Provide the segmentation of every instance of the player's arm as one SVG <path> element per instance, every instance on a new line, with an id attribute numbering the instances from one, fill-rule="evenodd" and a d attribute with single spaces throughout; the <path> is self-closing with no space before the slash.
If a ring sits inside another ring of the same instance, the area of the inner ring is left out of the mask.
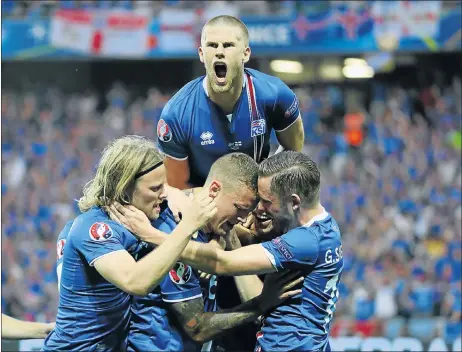
<path id="1" fill-rule="evenodd" d="M 106 255 L 100 256 L 94 263 L 96 270 L 107 280 L 126 292 L 135 295 L 144 296 L 151 292 L 154 287 L 158 285 L 163 278 L 173 266 L 188 243 L 192 234 L 195 232 L 212 218 L 216 211 L 215 204 L 211 198 L 205 196 L 196 200 L 190 206 L 182 221 L 160 246 L 137 262 L 133 258 L 126 250 L 122 250 L 114 251 Z"/>
<path id="2" fill-rule="evenodd" d="M 286 299 L 302 292 L 293 288 L 301 283 L 303 278 L 299 277 L 299 273 L 284 273 L 284 274 L 271 277 L 265 283 L 264 293 L 255 298 L 231 309 L 214 312 L 204 312 L 203 298 L 200 298 L 171 304 L 170 308 L 189 337 L 196 342 L 203 343 L 211 340 L 242 324 L 255 320 L 261 315 L 272 309 Z"/>
<path id="3" fill-rule="evenodd" d="M 19 320 L 8 316 L 2 313 L 2 322 L 1 337 L 4 339 L 42 339 L 46 337 L 50 331 L 54 329 L 55 323 L 50 323 L 28 322 Z"/>
<path id="4" fill-rule="evenodd" d="M 302 151 L 303 146 L 304 142 L 304 130 L 301 116 L 300 113 L 296 120 L 290 126 L 285 129 L 280 131 L 276 131 L 276 136 L 280 145 L 277 152 L 285 150 Z"/>
<path id="5" fill-rule="evenodd" d="M 188 159 L 175 159 L 167 155 L 164 161 L 165 166 L 167 171 L 167 182 L 169 186 L 182 190 L 192 188 L 192 186 L 189 182 L 190 176 L 190 169 Z"/>
<path id="6" fill-rule="evenodd" d="M 167 182 L 169 186 L 180 189 L 185 189 L 192 188 L 188 182 L 190 177 L 190 170 L 188 158 L 189 155 L 187 138 L 184 131 L 184 126 L 181 125 L 179 112 L 169 107 L 165 107 L 157 126 L 158 147 L 165 155 L 164 166 L 165 164 L 167 175 Z"/>
<path id="7" fill-rule="evenodd" d="M 257 275 L 244 275 L 240 276 L 235 276 L 234 279 L 241 301 L 245 302 L 254 298 L 261 294 L 263 287 L 263 283 Z M 237 227 L 235 226 L 229 233 L 225 238 L 226 242 L 226 250 L 235 250 L 243 247 L 242 246 L 237 234 Z"/>
<path id="8" fill-rule="evenodd" d="M 281 145 L 275 153 L 285 150 L 301 151 L 304 143 L 304 130 L 298 100 L 293 91 L 284 83 L 280 80 L 277 80 L 277 87 L 278 90 L 272 114 L 273 125 L 275 130 L 278 141 Z"/>
<path id="9" fill-rule="evenodd" d="M 266 253 L 264 248 L 259 244 L 247 246 L 233 251 L 224 251 L 218 246 L 212 243 L 199 243 L 191 240 L 187 245 L 179 259 L 197 269 L 210 274 L 226 275 L 233 276 L 238 275 L 261 274 L 268 273 L 276 271 Z M 148 242 L 159 245 L 169 237 L 153 227 L 144 214 L 138 210 L 131 211 L 129 206 L 125 207 L 118 203 L 114 203 L 108 210 L 112 219 L 119 222 L 124 226 Z"/>

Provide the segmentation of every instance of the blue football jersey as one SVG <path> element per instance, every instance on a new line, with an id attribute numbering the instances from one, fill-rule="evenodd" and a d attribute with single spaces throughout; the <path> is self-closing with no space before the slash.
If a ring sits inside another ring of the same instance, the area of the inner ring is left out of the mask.
<path id="1" fill-rule="evenodd" d="M 145 297 L 133 297 L 132 308 L 132 314 L 127 342 L 127 351 L 180 351 L 184 350 L 191 351 L 201 351 L 201 346 L 190 339 L 176 323 L 176 319 L 167 308 L 169 304 L 200 298 L 204 300 L 204 311 L 211 311 L 216 310 L 215 296 L 216 278 L 212 278 L 207 286 L 201 287 L 197 271 L 178 261 L 175 266 L 164 279 L 161 284 Z M 170 234 L 177 225 L 170 209 L 166 209 L 152 225 L 164 233 Z M 154 249 L 153 245 L 143 243 L 142 249 L 138 254 L 140 259 Z M 195 240 L 208 243 L 208 236 L 200 232 Z"/>
<path id="2" fill-rule="evenodd" d="M 297 98 L 291 89 L 278 78 L 260 72 L 252 69 L 245 69 L 243 91 L 230 118 L 215 104 L 208 98 L 205 76 L 195 79 L 187 84 L 168 102 L 164 108 L 157 126 L 158 143 L 159 149 L 172 158 L 182 160 L 188 159 L 191 173 L 190 182 L 195 186 L 202 186 L 213 163 L 222 156 L 234 152 L 242 152 L 248 154 L 258 162 L 268 157 L 270 146 L 270 138 L 271 130 L 282 131 L 289 127 L 299 117 L 299 108 Z"/>
<path id="3" fill-rule="evenodd" d="M 133 255 L 139 243 L 136 237 L 119 224 L 111 220 L 102 209 L 95 207 L 76 218 L 68 234 L 62 259 L 62 272 L 60 288 L 60 295 L 55 329 L 49 334 L 45 341 L 44 351 L 71 350 L 102 351 L 112 351 L 119 348 L 124 341 L 127 333 L 130 313 L 131 296 L 104 279 L 93 266 L 94 262 L 103 256 L 115 251 L 126 250 Z"/>
<path id="4" fill-rule="evenodd" d="M 64 249 L 67 239 L 69 233 L 73 223 L 73 220 L 67 222 L 62 230 L 59 235 L 57 241 L 57 264 L 56 262 L 57 267 L 61 264 L 62 264 L 64 252 Z"/>
<path id="5" fill-rule="evenodd" d="M 296 228 L 277 238 L 261 244 L 276 270 L 288 269 L 301 271 L 305 277 L 301 295 L 293 297 L 264 317 L 262 327 L 257 336 L 256 351 L 324 351 L 329 350 L 328 334 L 339 295 L 338 285 L 343 267 L 343 260 L 341 236 L 337 223 L 330 214 L 324 211 L 304 226 Z"/>

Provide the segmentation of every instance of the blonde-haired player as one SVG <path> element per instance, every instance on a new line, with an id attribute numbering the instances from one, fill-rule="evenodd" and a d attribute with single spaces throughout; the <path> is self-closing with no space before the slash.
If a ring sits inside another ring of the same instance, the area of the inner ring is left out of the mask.
<path id="1" fill-rule="evenodd" d="M 166 199 L 165 182 L 165 168 L 163 164 L 163 158 L 152 141 L 138 136 L 127 136 L 111 142 L 103 153 L 94 178 L 85 186 L 79 204 L 82 214 L 75 219 L 68 233 L 63 253 L 62 270 L 60 285 L 60 297 L 55 328 L 45 341 L 45 350 L 86 350 L 95 348 L 99 351 L 110 351 L 120 348 L 126 334 L 130 315 L 131 295 L 145 295 L 156 286 L 175 263 L 188 242 L 192 234 L 207 223 L 216 212 L 215 203 L 207 194 L 203 193 L 193 200 L 185 199 L 182 210 L 183 220 L 168 239 L 154 251 L 145 256 L 142 260 L 136 261 L 136 255 L 142 240 L 149 241 L 149 238 L 138 238 L 125 228 L 110 219 L 104 208 L 115 201 L 133 205 L 144 213 L 150 220 L 154 220 L 159 216 L 161 203 Z"/>

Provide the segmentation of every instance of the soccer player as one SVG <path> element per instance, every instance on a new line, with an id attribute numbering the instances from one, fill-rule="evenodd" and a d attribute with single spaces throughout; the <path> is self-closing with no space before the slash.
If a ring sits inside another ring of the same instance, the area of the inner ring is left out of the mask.
<path id="1" fill-rule="evenodd" d="M 252 69 L 245 69 L 244 65 L 249 61 L 251 53 L 248 30 L 244 23 L 232 16 L 218 16 L 208 21 L 202 29 L 201 44 L 198 50 L 200 61 L 205 65 L 206 75 L 187 83 L 165 106 L 157 126 L 159 148 L 167 155 L 165 162 L 169 186 L 184 189 L 202 186 L 214 161 L 225 154 L 236 151 L 248 154 L 258 162 L 268 157 L 270 146 L 270 133 L 274 129 L 280 145 L 279 151 L 284 149 L 300 151 L 303 147 L 304 133 L 297 98 L 291 89 L 279 79 Z"/>
<path id="2" fill-rule="evenodd" d="M 256 351 L 329 351 L 328 334 L 339 293 L 338 285 L 343 267 L 343 257 L 340 231 L 336 222 L 320 203 L 320 173 L 316 164 L 307 156 L 298 152 L 288 151 L 277 154 L 262 162 L 259 167 L 258 190 L 260 200 L 256 210 L 255 227 L 261 232 L 284 234 L 269 241 L 240 248 L 236 250 L 226 251 L 209 244 L 189 243 L 180 258 L 183 262 L 206 272 L 221 275 L 243 275 L 269 273 L 287 269 L 300 270 L 304 276 L 303 293 L 287 301 L 265 316 L 261 330 L 257 336 Z M 136 233 L 148 234 L 153 232 L 146 220 L 133 229 Z"/>
<path id="3" fill-rule="evenodd" d="M 206 224 L 216 212 L 215 203 L 207 194 L 203 193 L 185 202 L 182 220 L 166 241 L 154 251 L 139 261 L 135 261 L 136 251 L 141 240 L 150 240 L 145 237 L 137 238 L 127 229 L 110 219 L 104 208 L 115 201 L 131 204 L 144 213 L 147 218 L 151 220 L 158 218 L 160 211 L 159 204 L 167 198 L 164 186 L 166 176 L 162 156 L 157 150 L 153 142 L 139 136 L 127 136 L 110 143 L 103 153 L 94 178 L 85 187 L 78 204 L 82 214 L 75 219 L 70 229 L 62 258 L 62 272 L 60 286 L 60 297 L 55 328 L 45 341 L 44 351 L 59 350 L 83 350 L 112 351 L 120 348 L 125 339 L 130 315 L 131 295 L 145 295 L 157 286 L 175 263 L 194 232 Z"/>
<path id="4" fill-rule="evenodd" d="M 280 295 L 286 283 L 288 289 L 301 282 L 302 277 L 289 284 L 298 274 L 292 274 L 285 278 L 268 279 L 263 290 L 255 293 L 251 300 L 228 311 L 216 311 L 215 298 L 216 281 L 213 277 L 204 297 L 201 288 L 197 271 L 179 261 L 158 287 L 146 297 L 134 297 L 128 342 L 128 351 L 181 350 L 201 350 L 201 344 L 205 343 L 237 326 L 256 319 L 262 314 L 281 302 L 283 298 L 301 291 L 295 291 Z M 232 153 L 219 158 L 212 166 L 203 190 L 195 190 L 199 192 L 206 190 L 216 201 L 217 211 L 213 219 L 198 233 L 197 240 L 201 242 L 209 242 L 208 237 L 212 234 L 225 235 L 240 219 L 245 217 L 255 207 L 257 200 L 257 188 L 258 166 L 252 158 L 242 153 Z M 152 225 L 165 233 L 171 233 L 177 225 L 171 212 L 168 208 Z M 118 219 L 117 210 L 111 205 L 111 217 Z M 146 244 L 145 251 L 139 253 L 141 257 L 153 249 Z M 202 350 L 210 350 L 212 344 L 208 343 Z"/>
<path id="5" fill-rule="evenodd" d="M 56 323 L 46 323 L 34 322 L 22 321 L 8 316 L 2 313 L 1 331 L 1 335 L 2 339 L 10 339 L 14 340 L 29 339 L 41 339 L 45 338 L 48 334 L 54 327 Z"/>

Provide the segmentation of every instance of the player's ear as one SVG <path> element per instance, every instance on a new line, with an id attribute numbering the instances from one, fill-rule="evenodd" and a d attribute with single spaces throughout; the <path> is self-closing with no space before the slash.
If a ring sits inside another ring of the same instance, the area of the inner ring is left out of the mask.
<path id="1" fill-rule="evenodd" d="M 299 210 L 301 205 L 301 201 L 300 197 L 296 194 L 292 194 L 291 196 L 292 204 L 292 209 L 295 211 Z"/>
<path id="2" fill-rule="evenodd" d="M 244 51 L 243 59 L 243 63 L 247 63 L 250 59 L 251 54 L 251 50 L 249 46 L 247 46 Z"/>
<path id="3" fill-rule="evenodd" d="M 198 52 L 201 63 L 204 63 L 203 50 L 201 46 L 198 48 Z"/>
<path id="4" fill-rule="evenodd" d="M 222 187 L 221 183 L 215 180 L 213 181 L 212 181 L 209 187 L 209 196 L 212 198 L 216 198 L 220 192 L 222 188 Z"/>

